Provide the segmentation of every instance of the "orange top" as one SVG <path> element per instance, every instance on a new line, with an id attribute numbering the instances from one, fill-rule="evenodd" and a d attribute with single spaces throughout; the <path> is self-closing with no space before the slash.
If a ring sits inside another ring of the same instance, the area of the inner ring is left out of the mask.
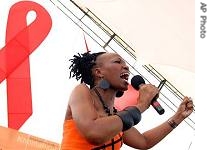
<path id="1" fill-rule="evenodd" d="M 63 137 L 61 146 L 61 150 L 102 150 L 100 149 L 109 150 L 120 150 L 120 148 L 122 145 L 122 133 L 121 133 L 117 135 L 111 140 L 100 146 L 96 146 L 89 143 L 81 134 L 77 128 L 75 122 L 72 120 L 65 120 L 64 125 Z"/>

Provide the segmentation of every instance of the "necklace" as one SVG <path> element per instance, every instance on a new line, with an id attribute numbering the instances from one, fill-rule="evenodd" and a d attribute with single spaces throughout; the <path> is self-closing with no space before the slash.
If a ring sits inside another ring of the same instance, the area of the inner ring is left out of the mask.
<path id="1" fill-rule="evenodd" d="M 99 92 L 95 87 L 94 89 L 95 93 L 96 93 L 99 98 L 99 99 L 103 106 L 104 110 L 108 115 L 108 116 L 112 115 L 109 108 L 105 103 L 102 97 Z M 117 110 L 114 106 L 113 108 L 113 112 L 114 114 L 117 113 Z"/>

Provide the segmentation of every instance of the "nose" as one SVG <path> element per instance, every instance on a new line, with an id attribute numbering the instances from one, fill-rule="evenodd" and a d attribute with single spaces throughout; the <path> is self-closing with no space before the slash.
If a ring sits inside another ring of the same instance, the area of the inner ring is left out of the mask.
<path id="1" fill-rule="evenodd" d="M 129 66 L 126 64 L 124 64 L 123 66 L 123 70 L 124 69 L 129 71 Z"/>

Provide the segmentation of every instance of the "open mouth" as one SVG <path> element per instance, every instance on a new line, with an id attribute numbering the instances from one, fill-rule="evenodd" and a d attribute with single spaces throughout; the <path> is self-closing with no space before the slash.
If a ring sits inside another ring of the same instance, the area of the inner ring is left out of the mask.
<path id="1" fill-rule="evenodd" d="M 129 74 L 130 73 L 121 73 L 120 76 L 121 78 L 127 82 L 128 82 Z"/>

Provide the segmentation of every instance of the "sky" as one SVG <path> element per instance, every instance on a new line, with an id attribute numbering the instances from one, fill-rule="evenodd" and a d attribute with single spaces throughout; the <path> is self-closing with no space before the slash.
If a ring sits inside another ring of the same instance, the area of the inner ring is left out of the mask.
<path id="1" fill-rule="evenodd" d="M 78 52 L 82 53 L 85 49 L 85 46 L 83 36 L 83 31 L 79 28 L 50 2 L 49 0 L 33 0 L 43 6 L 49 13 L 53 22 L 52 29 L 47 37 L 36 50 L 35 52 L 30 55 L 30 64 L 33 105 L 33 114 L 20 129 L 20 131 L 26 133 L 59 143 L 62 138 L 62 130 L 64 117 L 70 93 L 74 86 L 78 83 L 73 79 L 69 79 L 69 58 Z M 201 39 L 198 35 L 200 31 L 200 13 L 196 13 L 196 53 L 196 92 L 195 97 L 196 113 L 196 129 L 194 132 L 191 128 L 186 128 L 185 122 L 178 127 L 166 138 L 159 144 L 151 149 L 154 150 L 167 149 L 174 150 L 178 149 L 183 150 L 191 149 L 195 150 L 197 146 L 202 144 L 202 147 L 207 148 L 208 140 L 203 137 L 208 129 L 209 125 L 206 120 L 208 112 L 208 87 L 209 73 L 205 67 L 209 59 L 208 51 L 209 47 L 209 33 L 205 39 Z M 169 112 L 163 117 L 158 116 L 151 107 L 148 112 L 143 114 L 143 122 L 135 126 L 142 132 L 151 128 L 159 124 L 164 121 L 174 113 L 169 110 L 165 110 Z M 6 25 L 9 8 L 19 0 L 9 0 L 11 1 L 1 0 L 0 3 L 0 44 L 3 48 L 5 37 Z M 7 127 L 7 106 L 6 83 L 4 80 L 0 85 L 0 125 Z M 90 49 L 101 49 L 90 38 L 86 37 Z M 34 12 L 28 14 L 28 22 L 32 21 L 35 17 Z M 200 1 L 196 1 L 196 10 L 200 9 Z M 123 146 L 123 150 L 131 150 L 133 149 Z M 209 31 L 210 28 L 209 23 L 205 30 Z M 204 124 L 202 122 L 204 117 Z M 201 1 L 207 3 L 207 1 Z M 207 15 L 209 16 L 209 10 Z"/>

